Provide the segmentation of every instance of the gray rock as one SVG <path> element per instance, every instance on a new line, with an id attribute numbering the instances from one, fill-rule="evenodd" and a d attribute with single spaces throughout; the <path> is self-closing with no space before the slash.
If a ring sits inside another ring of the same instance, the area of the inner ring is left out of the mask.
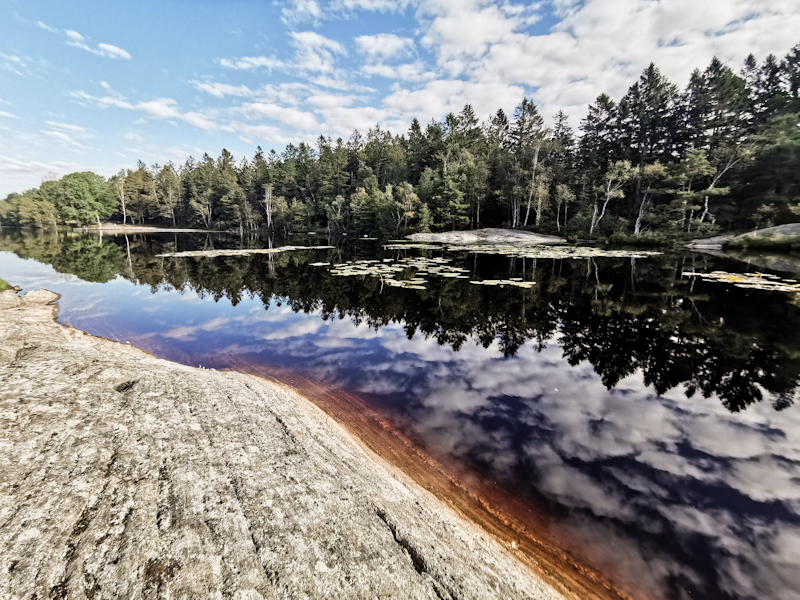
<path id="1" fill-rule="evenodd" d="M 433 242 L 458 245 L 477 244 L 525 246 L 536 245 L 566 244 L 566 239 L 556 236 L 535 234 L 527 231 L 493 228 L 474 230 L 435 233 L 418 233 L 405 236 L 409 239 L 418 242 Z"/>
<path id="2" fill-rule="evenodd" d="M 130 346 L 94 337 L 54 323 L 56 295 L 42 290 L 19 296 L 12 291 L 0 292 L 0 499 L 0 599 L 207 598 L 257 599 L 264 598 L 562 598 L 514 557 L 507 549 L 372 453 L 308 400 L 268 381 L 243 374 L 191 368 L 161 360 Z"/>

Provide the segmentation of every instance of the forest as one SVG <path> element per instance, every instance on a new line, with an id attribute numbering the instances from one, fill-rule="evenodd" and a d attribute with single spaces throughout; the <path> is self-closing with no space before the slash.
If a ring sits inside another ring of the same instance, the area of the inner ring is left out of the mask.
<path id="1" fill-rule="evenodd" d="M 481 122 L 470 105 L 426 126 L 415 119 L 404 135 L 393 134 L 377 125 L 364 134 L 355 130 L 348 140 L 319 137 L 314 146 L 304 142 L 266 153 L 259 147 L 252 158 L 238 161 L 225 149 L 219 157 L 188 158 L 183 164 L 139 164 L 106 179 L 89 171 L 46 180 L 37 188 L 9 195 L 0 204 L 0 224 L 44 228 L 84 224 L 110 219 L 117 223 L 151 224 L 244 232 L 264 229 L 282 234 L 312 231 L 389 238 L 412 232 L 492 227 L 521 228 L 576 238 L 603 238 L 615 241 L 652 243 L 706 236 L 721 231 L 746 231 L 800 220 L 800 43 L 780 59 L 770 54 L 761 64 L 750 54 L 738 72 L 715 57 L 704 70 L 696 69 L 682 92 L 651 63 L 620 100 L 602 93 L 591 105 L 577 132 L 562 111 L 548 124 L 532 101 L 524 98 L 510 116 L 501 110 Z"/>

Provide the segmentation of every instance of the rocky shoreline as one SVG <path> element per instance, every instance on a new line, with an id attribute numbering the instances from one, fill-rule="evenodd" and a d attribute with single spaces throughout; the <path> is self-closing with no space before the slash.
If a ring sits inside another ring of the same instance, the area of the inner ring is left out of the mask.
<path id="1" fill-rule="evenodd" d="M 161 360 L 133 347 L 91 336 L 55 322 L 57 294 L 41 290 L 20 296 L 10 289 L 0 294 L 0 596 L 4 598 L 388 598 L 568 598 L 577 596 L 556 581 L 545 581 L 509 549 L 371 451 L 307 399 L 289 389 L 251 375 L 192 368 Z"/>

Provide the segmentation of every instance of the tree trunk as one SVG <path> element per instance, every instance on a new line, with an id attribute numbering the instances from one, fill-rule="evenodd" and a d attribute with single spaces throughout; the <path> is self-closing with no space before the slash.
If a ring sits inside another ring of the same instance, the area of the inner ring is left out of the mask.
<path id="1" fill-rule="evenodd" d="M 532 172 L 530 185 L 530 189 L 528 197 L 527 208 L 525 218 L 523 225 L 524 227 L 527 226 L 531 205 L 532 198 L 534 193 L 536 177 L 536 170 L 538 163 L 538 158 L 540 146 L 536 145 L 534 152 L 534 160 L 532 168 Z M 537 212 L 536 224 L 538 225 L 539 221 L 539 217 Z"/>
<path id="2" fill-rule="evenodd" d="M 560 221 L 559 223 L 560 215 L 560 204 L 557 204 L 556 219 L 556 221 L 557 231 L 560 232 Z"/>
<path id="3" fill-rule="evenodd" d="M 597 204 L 595 204 L 593 217 L 592 224 L 590 228 L 590 236 L 592 235 L 594 230 L 596 226 L 605 214 L 607 206 L 611 199 L 611 195 L 608 195 L 605 200 L 603 204 L 602 210 L 600 215 L 595 218 L 597 211 Z"/>
<path id="4" fill-rule="evenodd" d="M 597 200 L 595 200 L 594 207 L 591 224 L 590 227 L 590 237 L 593 233 L 593 231 L 599 219 L 597 219 L 598 205 Z"/>
<path id="5" fill-rule="evenodd" d="M 707 194 L 704 198 L 704 208 L 702 213 L 700 219 L 699 218 L 700 223 L 703 223 L 706 216 L 707 216 L 708 212 L 709 197 Z"/>
<path id="6" fill-rule="evenodd" d="M 634 233 L 635 236 L 639 236 L 641 232 L 641 225 L 646 207 L 649 202 L 649 199 L 646 195 L 641 201 L 635 224 Z"/>

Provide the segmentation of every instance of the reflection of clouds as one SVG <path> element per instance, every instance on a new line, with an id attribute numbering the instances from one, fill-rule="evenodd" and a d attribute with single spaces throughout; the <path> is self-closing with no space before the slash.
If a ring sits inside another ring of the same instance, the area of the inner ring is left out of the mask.
<path id="1" fill-rule="evenodd" d="M 800 422 L 793 409 L 776 414 L 766 402 L 732 415 L 715 399 L 686 399 L 681 388 L 657 397 L 638 374 L 627 377 L 615 390 L 606 390 L 588 362 L 569 368 L 555 343 L 540 353 L 525 345 L 514 359 L 501 360 L 496 346 L 485 349 L 468 341 L 459 352 L 419 335 L 408 341 L 401 324 L 379 330 L 335 320 L 328 327 L 291 324 L 278 331 L 308 336 L 280 351 L 302 357 L 313 345 L 322 353 L 314 356 L 314 372 L 331 381 L 341 381 L 343 369 L 361 366 L 357 389 L 375 395 L 402 394 L 413 397 L 411 413 L 417 428 L 431 442 L 453 454 L 481 461 L 499 476 L 510 476 L 521 465 L 535 474 L 537 490 L 561 504 L 580 510 L 563 526 L 605 548 L 611 563 L 629 565 L 631 575 L 657 591 L 668 578 L 677 578 L 702 590 L 714 579 L 703 560 L 715 561 L 719 587 L 730 594 L 798 598 L 800 557 L 783 549 L 796 540 L 783 530 L 790 524 L 758 513 L 770 508 L 743 505 L 734 495 L 762 503 L 780 503 L 795 516 L 800 508 L 800 469 L 795 461 L 800 453 Z M 708 556 L 681 564 L 666 555 L 657 542 L 649 544 L 614 524 L 632 524 L 636 529 L 676 540 L 691 555 L 698 535 L 708 547 Z M 517 398 L 517 408 L 507 410 L 504 398 Z M 348 344 L 348 352 L 326 352 Z M 361 346 L 367 340 L 380 346 Z"/>
<path id="2" fill-rule="evenodd" d="M 154 303 L 170 329 L 158 335 L 191 353 L 189 346 L 239 355 L 263 353 L 305 366 L 320 378 L 378 396 L 404 398 L 409 415 L 422 437 L 451 453 L 487 465 L 497 477 L 513 482 L 521 470 L 541 494 L 573 510 L 560 526 L 607 553 L 609 565 L 625 565 L 633 578 L 654 591 L 668 578 L 696 586 L 699 591 L 714 578 L 704 560 L 715 561 L 718 589 L 735 597 L 800 599 L 800 473 L 800 410 L 795 406 L 777 414 L 766 401 L 733 415 L 715 398 L 686 398 L 681 387 L 657 397 L 638 373 L 624 378 L 613 391 L 606 390 L 588 362 L 570 368 L 553 340 L 541 353 L 525 344 L 512 359 L 503 359 L 496 343 L 485 349 L 469 338 L 458 353 L 419 333 L 409 340 L 401 322 L 377 330 L 345 319 L 323 320 L 319 313 L 295 314 L 287 304 L 265 307 L 257 300 L 244 300 L 237 306 L 198 297 L 192 290 L 131 294 L 142 289 L 121 281 L 110 285 L 87 284 L 62 299 L 62 315 L 87 318 L 110 306 L 123 317 L 132 306 L 143 314 Z M 63 294 L 80 281 L 67 281 L 49 267 L 4 253 L 4 279 L 30 289 L 46 287 Z M 664 548 L 678 546 L 685 562 L 675 561 Z M 139 328 L 156 329 L 159 322 L 136 323 Z M 654 538 L 638 537 L 631 531 L 650 532 Z M 155 333 L 142 332 L 127 339 L 142 339 Z M 131 302 L 121 307 L 117 304 L 126 293 Z"/>
<path id="3" fill-rule="evenodd" d="M 293 316 L 297 316 L 288 305 L 279 306 L 273 305 L 266 307 L 260 303 L 249 310 L 243 315 L 239 315 L 233 318 L 238 322 L 250 325 L 263 322 L 282 322 Z M 301 315 L 310 318 L 316 318 L 311 315 Z"/>
<path id="4" fill-rule="evenodd" d="M 218 317 L 207 321 L 200 325 L 199 328 L 206 331 L 215 331 L 219 329 L 230 321 L 230 319 L 222 317 Z"/>
<path id="5" fill-rule="evenodd" d="M 196 327 L 179 326 L 171 329 L 167 331 L 163 334 L 163 337 L 173 339 L 179 339 L 187 341 L 194 339 L 194 334 L 197 332 L 198 328 Z"/>
<path id="6" fill-rule="evenodd" d="M 263 336 L 264 340 L 280 340 L 308 335 L 316 333 L 324 324 L 321 320 L 304 319 L 290 324 L 273 331 Z"/>
<path id="7" fill-rule="evenodd" d="M 230 321 L 230 318 L 218 317 L 196 326 L 177 326 L 165 332 L 162 337 L 173 339 L 179 339 L 185 341 L 190 341 L 194 340 L 196 335 L 200 330 L 205 331 L 217 331 Z"/>
<path id="8" fill-rule="evenodd" d="M 338 348 L 346 348 L 353 347 L 354 345 L 353 341 L 349 339 L 340 339 L 324 336 L 314 342 L 317 347 L 325 349 Z"/>
<path id="9" fill-rule="evenodd" d="M 715 399 L 686 399 L 678 389 L 661 398 L 646 387 L 639 376 L 628 377 L 618 389 L 607 391 L 587 363 L 570 369 L 560 359 L 560 350 L 552 344 L 540 354 L 524 346 L 516 358 L 496 361 L 491 353 L 451 354 L 447 374 L 420 390 L 415 422 L 444 448 L 464 456 L 477 457 L 497 468 L 496 456 L 512 457 L 537 474 L 537 490 L 560 503 L 620 523 L 635 523 L 638 529 L 666 534 L 665 527 L 691 552 L 694 536 L 705 538 L 722 577 L 721 586 L 736 595 L 744 595 L 798 598 L 800 558 L 793 563 L 794 570 L 782 568 L 785 560 L 772 543 L 787 524 L 771 518 L 769 506 L 752 507 L 735 499 L 736 493 L 761 503 L 782 503 L 797 519 L 800 470 L 798 462 L 788 462 L 798 455 L 800 427 L 796 409 L 775 413 L 766 401 L 740 414 L 731 414 Z M 701 574 L 685 572 L 695 565 L 677 565 L 654 549 L 637 548 L 639 542 L 619 530 L 602 534 L 614 543 L 621 558 L 644 551 L 655 572 L 699 580 Z M 517 428 L 522 422 L 529 427 L 523 453 L 514 449 L 507 436 L 498 435 L 495 418 L 502 413 L 490 409 L 504 397 L 519 397 L 525 408 L 508 416 L 501 427 Z M 699 490 L 697 483 L 713 487 Z"/>

